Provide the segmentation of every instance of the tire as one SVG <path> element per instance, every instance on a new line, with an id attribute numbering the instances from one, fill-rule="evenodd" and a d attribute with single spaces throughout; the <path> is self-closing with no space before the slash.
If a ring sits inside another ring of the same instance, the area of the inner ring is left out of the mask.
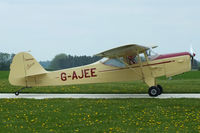
<path id="1" fill-rule="evenodd" d="M 161 89 L 160 90 L 160 94 L 159 94 L 160 96 L 163 92 L 163 89 L 161 85 L 157 85 L 157 88 Z"/>
<path id="2" fill-rule="evenodd" d="M 18 90 L 16 93 L 15 91 L 15 95 L 18 96 L 19 94 Z"/>
<path id="3" fill-rule="evenodd" d="M 158 87 L 154 86 L 153 86 L 151 87 L 150 87 L 148 92 L 149 94 L 149 96 L 154 97 L 158 96 L 160 93 L 160 89 Z"/>

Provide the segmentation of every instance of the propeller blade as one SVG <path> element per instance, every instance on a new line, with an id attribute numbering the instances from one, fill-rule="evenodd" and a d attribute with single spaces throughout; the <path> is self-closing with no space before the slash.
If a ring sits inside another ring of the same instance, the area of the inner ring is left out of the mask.
<path id="1" fill-rule="evenodd" d="M 191 44 L 190 48 L 191 60 L 192 65 L 194 65 L 194 58 L 196 55 L 192 46 Z"/>
<path id="2" fill-rule="evenodd" d="M 191 59 L 192 65 L 194 65 L 194 56 L 192 56 Z"/>
<path id="3" fill-rule="evenodd" d="M 196 55 L 192 46 L 191 44 L 190 51 L 191 56 L 195 57 L 195 55 Z"/>

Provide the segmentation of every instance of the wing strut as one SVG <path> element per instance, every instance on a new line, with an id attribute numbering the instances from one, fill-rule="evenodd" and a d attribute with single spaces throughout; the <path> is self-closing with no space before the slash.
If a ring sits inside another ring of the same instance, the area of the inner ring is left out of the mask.
<path id="1" fill-rule="evenodd" d="M 143 81 L 145 81 L 143 70 L 142 68 L 143 68 L 142 62 L 140 56 L 139 55 L 139 51 L 137 51 L 137 55 L 139 62 L 140 68 L 142 75 L 143 76 L 141 76 Z"/>
<path id="2" fill-rule="evenodd" d="M 136 70 L 131 67 L 130 66 L 129 64 L 122 60 L 118 57 L 116 55 L 116 58 L 118 58 L 120 62 L 124 63 L 129 69 L 134 71 L 140 78 L 141 76 L 143 80 L 144 79 L 143 72 L 142 75 L 137 72 Z"/>

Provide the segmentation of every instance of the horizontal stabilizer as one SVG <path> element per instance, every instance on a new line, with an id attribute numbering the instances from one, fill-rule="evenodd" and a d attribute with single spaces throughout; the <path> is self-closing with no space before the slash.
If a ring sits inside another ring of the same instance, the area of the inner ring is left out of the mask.
<path id="1" fill-rule="evenodd" d="M 36 76 L 46 74 L 49 72 L 42 72 L 38 73 L 33 73 L 25 76 L 28 77 Z"/>

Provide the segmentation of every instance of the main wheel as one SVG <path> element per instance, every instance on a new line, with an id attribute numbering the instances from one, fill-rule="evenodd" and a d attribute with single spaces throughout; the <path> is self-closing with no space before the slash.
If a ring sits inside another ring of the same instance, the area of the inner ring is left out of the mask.
<path id="1" fill-rule="evenodd" d="M 159 94 L 160 96 L 163 92 L 163 89 L 161 85 L 157 85 L 157 88 L 161 89 L 160 90 L 160 94 Z"/>
<path id="2" fill-rule="evenodd" d="M 159 95 L 160 93 L 160 89 L 158 87 L 154 86 L 150 87 L 148 92 L 150 96 L 155 97 Z"/>
<path id="3" fill-rule="evenodd" d="M 18 90 L 16 93 L 15 91 L 15 95 L 18 96 L 19 94 Z"/>

